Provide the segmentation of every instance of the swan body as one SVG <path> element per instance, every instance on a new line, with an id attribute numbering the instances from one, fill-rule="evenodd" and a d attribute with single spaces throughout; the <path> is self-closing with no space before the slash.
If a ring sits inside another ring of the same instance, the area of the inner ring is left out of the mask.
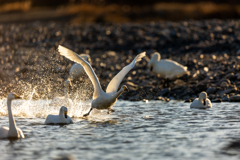
<path id="1" fill-rule="evenodd" d="M 201 109 L 212 108 L 212 106 L 211 102 L 207 97 L 207 93 L 205 92 L 201 92 L 199 96 L 199 98 L 197 98 L 191 103 L 190 108 L 197 108 Z"/>
<path id="2" fill-rule="evenodd" d="M 81 64 L 92 82 L 92 83 L 94 87 L 93 100 L 91 104 L 92 106 L 90 110 L 87 114 L 83 115 L 85 116 L 89 115 L 89 114 L 93 108 L 100 109 L 106 109 L 111 110 L 111 107 L 116 103 L 117 99 L 123 92 L 128 91 L 127 85 L 126 87 L 124 84 L 118 92 L 117 90 L 122 80 L 129 71 L 134 67 L 136 62 L 141 61 L 141 59 L 145 56 L 145 52 L 143 52 L 137 55 L 133 61 L 128 65 L 123 68 L 111 81 L 108 86 L 105 93 L 102 89 L 99 81 L 97 77 L 90 64 L 74 52 L 60 45 L 59 44 L 58 50 L 60 54 L 73 61 Z"/>
<path id="3" fill-rule="evenodd" d="M 21 129 L 17 127 L 16 126 L 15 120 L 12 114 L 11 106 L 12 100 L 16 99 L 20 99 L 20 97 L 19 97 L 13 93 L 9 93 L 7 100 L 8 111 L 9 121 L 9 128 L 7 127 L 1 127 L 0 130 L 0 139 L 5 138 L 25 138 L 25 137 Z"/>
<path id="4" fill-rule="evenodd" d="M 183 76 L 185 74 L 189 74 L 188 70 L 187 72 L 187 67 L 180 64 L 175 61 L 167 59 L 163 60 L 159 60 L 161 59 L 161 55 L 157 52 L 156 51 L 148 63 L 148 66 L 151 68 L 149 69 L 155 73 L 159 74 L 164 77 L 172 80 L 173 79 Z"/>
<path id="5" fill-rule="evenodd" d="M 69 77 L 70 81 L 76 80 L 77 79 L 83 76 L 84 76 L 85 72 L 85 71 L 82 65 L 77 63 L 74 63 L 71 67 L 69 71 Z M 81 54 L 80 57 L 82 57 L 84 60 L 89 62 L 90 63 L 91 63 L 91 59 L 89 55 L 85 54 Z"/>
<path id="6" fill-rule="evenodd" d="M 60 109 L 59 115 L 48 115 L 45 121 L 45 124 L 72 124 L 73 122 L 69 116 L 67 115 L 67 111 L 68 111 L 66 107 L 64 106 L 63 105 Z"/>
<path id="7" fill-rule="evenodd" d="M 69 99 L 68 90 L 69 92 L 69 86 L 71 86 L 71 82 L 68 80 L 66 80 L 64 84 L 64 92 L 65 96 L 63 97 L 54 97 L 50 103 L 49 106 L 60 106 L 58 105 L 62 106 L 66 106 L 69 107 L 73 105 L 73 103 L 71 99 Z"/>

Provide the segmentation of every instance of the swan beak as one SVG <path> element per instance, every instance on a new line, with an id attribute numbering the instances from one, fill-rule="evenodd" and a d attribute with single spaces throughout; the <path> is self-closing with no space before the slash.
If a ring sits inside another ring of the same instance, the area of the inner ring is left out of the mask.
<path id="1" fill-rule="evenodd" d="M 20 99 L 22 98 L 16 95 L 14 95 L 15 97 L 15 99 Z"/>
<path id="2" fill-rule="evenodd" d="M 151 72 L 153 69 L 153 65 L 151 65 L 150 70 Z"/>
<path id="3" fill-rule="evenodd" d="M 124 87 L 124 91 L 128 92 L 130 90 L 126 87 Z"/>
<path id="4" fill-rule="evenodd" d="M 64 111 L 65 118 L 67 118 L 67 111 Z"/>
<path id="5" fill-rule="evenodd" d="M 206 99 L 203 99 L 204 107 L 206 104 Z"/>

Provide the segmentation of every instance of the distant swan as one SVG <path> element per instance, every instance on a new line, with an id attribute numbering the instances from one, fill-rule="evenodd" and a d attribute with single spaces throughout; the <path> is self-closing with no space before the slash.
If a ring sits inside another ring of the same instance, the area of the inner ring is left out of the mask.
<path id="1" fill-rule="evenodd" d="M 191 103 L 190 108 L 197 108 L 201 109 L 212 108 L 212 106 L 211 102 L 207 97 L 207 93 L 205 92 L 201 92 L 199 96 L 199 98 L 197 98 Z"/>
<path id="2" fill-rule="evenodd" d="M 180 64 L 175 61 L 167 59 L 161 60 L 161 55 L 157 52 L 156 51 L 148 63 L 149 68 L 150 66 L 150 71 L 152 71 L 156 73 L 156 74 L 160 74 L 160 76 L 167 78 L 167 86 L 169 86 L 169 78 L 170 80 L 183 76 L 185 74 L 189 74 L 188 70 L 187 72 L 187 67 Z"/>
<path id="3" fill-rule="evenodd" d="M 122 80 L 129 71 L 134 67 L 136 62 L 140 61 L 145 55 L 145 51 L 137 55 L 133 61 L 128 65 L 123 68 L 111 81 L 108 86 L 105 93 L 102 89 L 99 81 L 97 77 L 90 64 L 74 52 L 60 45 L 59 44 L 58 50 L 60 54 L 73 61 L 77 63 L 80 63 L 84 68 L 87 74 L 91 80 L 93 84 L 94 88 L 93 98 L 92 105 L 90 110 L 87 114 L 83 115 L 85 116 L 89 115 L 93 108 L 100 109 L 108 109 L 108 111 L 111 111 L 111 108 L 115 103 L 117 99 L 124 91 L 128 91 L 128 90 L 127 86 L 123 85 L 118 92 L 117 90 Z"/>
<path id="4" fill-rule="evenodd" d="M 7 127 L 1 127 L 0 130 L 0 136 L 1 140 L 3 138 L 25 138 L 25 137 L 21 129 L 17 127 L 16 126 L 15 120 L 12 114 L 11 106 L 12 100 L 16 99 L 20 99 L 22 97 L 19 97 L 13 93 L 9 93 L 7 100 L 8 113 L 9 119 L 9 128 Z"/>
<path id="5" fill-rule="evenodd" d="M 85 71 L 82 65 L 77 63 L 74 63 L 71 67 L 69 71 L 69 78 L 67 78 L 71 81 L 75 80 L 83 76 L 84 76 L 85 72 Z M 91 59 L 89 55 L 85 54 L 80 54 L 80 57 L 83 58 L 83 59 L 91 64 Z"/>
<path id="6" fill-rule="evenodd" d="M 63 105 L 60 109 L 59 115 L 48 115 L 46 119 L 45 124 L 68 124 L 73 123 L 73 122 L 69 116 L 67 114 L 68 111 L 66 107 L 64 106 Z"/>
<path id="7" fill-rule="evenodd" d="M 64 87 L 64 95 L 66 96 L 62 97 L 54 97 L 50 103 L 49 106 L 65 106 L 69 107 L 73 105 L 73 103 L 71 99 L 69 99 L 68 90 L 69 92 L 69 86 L 71 86 L 71 83 L 68 79 L 66 82 L 65 80 Z"/>

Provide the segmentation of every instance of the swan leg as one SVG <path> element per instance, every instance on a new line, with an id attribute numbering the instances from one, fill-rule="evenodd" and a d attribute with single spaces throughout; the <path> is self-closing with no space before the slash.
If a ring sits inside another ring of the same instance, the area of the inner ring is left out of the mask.
<path id="1" fill-rule="evenodd" d="M 110 108 L 109 108 L 107 113 L 110 114 L 111 112 L 115 112 L 115 110 Z"/>
<path id="2" fill-rule="evenodd" d="M 89 115 L 93 108 L 91 108 L 88 113 L 84 114 L 83 116 L 85 117 Z"/>

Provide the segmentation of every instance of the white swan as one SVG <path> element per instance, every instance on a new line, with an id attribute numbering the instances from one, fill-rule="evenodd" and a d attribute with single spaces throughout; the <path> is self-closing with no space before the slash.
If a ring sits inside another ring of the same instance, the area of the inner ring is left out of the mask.
<path id="1" fill-rule="evenodd" d="M 54 97 L 50 103 L 49 106 L 60 106 L 58 105 L 62 106 L 66 106 L 69 107 L 73 105 L 73 103 L 71 99 L 69 99 L 68 90 L 69 92 L 69 86 L 71 86 L 71 82 L 68 80 L 66 80 L 64 84 L 64 95 L 66 96 L 62 97 Z"/>
<path id="2" fill-rule="evenodd" d="M 207 97 L 207 93 L 205 92 L 201 92 L 199 96 L 199 98 L 197 98 L 191 103 L 190 108 L 197 108 L 201 109 L 212 108 L 212 106 L 211 102 Z"/>
<path id="3" fill-rule="evenodd" d="M 127 86 L 123 85 L 118 92 L 117 90 L 122 80 L 129 71 L 134 67 L 136 62 L 140 61 L 145 55 L 145 51 L 137 55 L 133 61 L 128 65 L 123 68 L 111 81 L 108 86 L 105 93 L 102 89 L 99 81 L 97 77 L 90 64 L 83 59 L 74 52 L 60 45 L 59 44 L 58 50 L 60 54 L 73 61 L 77 63 L 80 63 L 84 68 L 92 83 L 94 87 L 93 100 L 91 106 L 92 104 L 90 111 L 86 114 L 84 116 L 90 115 L 89 114 L 93 108 L 100 109 L 107 109 L 111 112 L 111 107 L 113 106 L 117 99 L 124 91 L 128 91 L 128 90 Z"/>
<path id="4" fill-rule="evenodd" d="M 7 98 L 8 115 L 9 117 L 9 128 L 7 127 L 1 127 L 0 130 L 0 136 L 1 140 L 3 138 L 25 138 L 25 137 L 21 129 L 17 127 L 16 126 L 15 120 L 12 114 L 11 106 L 12 100 L 16 99 L 20 99 L 20 97 L 19 97 L 13 93 L 9 93 L 8 97 Z"/>
<path id="5" fill-rule="evenodd" d="M 63 106 L 60 108 L 59 115 L 48 115 L 45 121 L 45 124 L 70 124 L 70 123 L 72 124 L 73 122 L 69 116 L 67 114 L 68 111 L 66 107 L 64 106 Z"/>
<path id="6" fill-rule="evenodd" d="M 69 78 L 67 78 L 71 81 L 75 80 L 83 76 L 84 76 L 85 71 L 82 65 L 77 63 L 74 63 L 71 67 L 69 71 Z M 88 61 L 91 65 L 91 59 L 89 55 L 85 54 L 80 54 L 81 59 L 82 58 L 86 61 Z"/>
<path id="7" fill-rule="evenodd" d="M 169 79 L 172 80 L 179 77 L 183 76 L 185 74 L 189 74 L 189 71 L 187 71 L 187 67 L 180 64 L 172 60 L 167 59 L 161 60 L 161 55 L 157 52 L 156 51 L 148 63 L 149 68 L 150 66 L 150 71 L 152 71 L 158 74 L 159 74 L 164 77 L 167 78 L 167 83 L 169 83 L 168 81 Z M 167 84 L 168 86 L 170 85 L 168 84 Z"/>

